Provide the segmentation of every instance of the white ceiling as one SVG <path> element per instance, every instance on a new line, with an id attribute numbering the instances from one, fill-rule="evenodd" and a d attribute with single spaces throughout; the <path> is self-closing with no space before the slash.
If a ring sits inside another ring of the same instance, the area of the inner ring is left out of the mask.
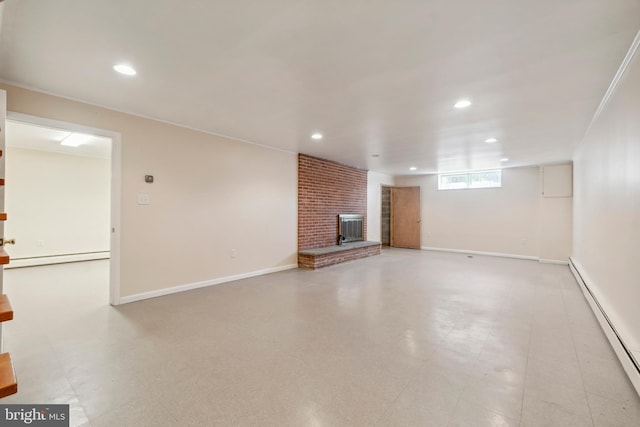
<path id="1" fill-rule="evenodd" d="M 9 82 L 108 107 L 287 150 L 314 155 L 381 172 L 407 175 L 409 166 L 418 166 L 417 173 L 497 167 L 501 157 L 509 157 L 508 167 L 569 160 L 640 26 L 640 0 L 300 0 L 168 1 L 5 0 L 0 43 L 0 78 Z M 138 69 L 137 77 L 117 76 L 111 66 L 126 60 Z M 467 110 L 456 110 L 451 105 L 464 96 L 474 103 Z M 321 142 L 312 141 L 308 136 L 317 130 L 326 136 Z M 482 142 L 491 135 L 500 140 L 496 144 Z"/>
<path id="2" fill-rule="evenodd" d="M 73 132 L 71 131 L 46 127 L 20 122 L 8 120 L 6 127 L 6 146 L 71 155 L 101 158 L 110 158 L 111 154 L 111 138 L 85 134 L 88 136 L 85 143 L 77 147 L 64 146 L 59 143 Z"/>

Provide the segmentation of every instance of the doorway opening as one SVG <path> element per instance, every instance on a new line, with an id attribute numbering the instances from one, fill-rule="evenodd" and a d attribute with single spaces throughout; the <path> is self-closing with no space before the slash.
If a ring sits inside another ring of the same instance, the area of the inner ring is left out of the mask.
<path id="1" fill-rule="evenodd" d="M 420 187 L 399 187 L 381 186 L 381 242 L 385 246 L 414 249 L 420 249 L 421 228 L 420 199 Z"/>
<path id="2" fill-rule="evenodd" d="M 391 187 L 386 186 L 382 186 L 381 189 L 381 241 L 382 245 L 386 247 L 390 246 L 391 236 Z"/>
<path id="3" fill-rule="evenodd" d="M 119 302 L 119 232 L 119 171 L 120 138 L 118 134 L 74 124 L 18 114 L 9 113 L 7 118 L 6 159 L 6 177 L 11 183 L 6 192 L 6 209 L 10 214 L 5 226 L 5 235 L 16 239 L 16 245 L 11 248 L 11 268 L 17 268 L 94 261 L 99 263 L 104 276 L 100 283 L 109 283 L 108 302 L 116 306 Z"/>

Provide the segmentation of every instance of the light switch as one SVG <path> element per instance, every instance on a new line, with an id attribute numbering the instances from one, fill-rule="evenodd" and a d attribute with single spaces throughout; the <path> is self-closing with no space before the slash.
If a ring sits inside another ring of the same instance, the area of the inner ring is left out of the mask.
<path id="1" fill-rule="evenodd" d="M 138 205 L 149 205 L 150 203 L 150 198 L 149 194 L 139 193 L 138 196 Z"/>

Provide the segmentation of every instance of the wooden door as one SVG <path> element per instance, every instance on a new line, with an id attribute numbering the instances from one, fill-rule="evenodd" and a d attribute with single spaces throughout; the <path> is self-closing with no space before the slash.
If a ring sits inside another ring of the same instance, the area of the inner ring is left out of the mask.
<path id="1" fill-rule="evenodd" d="M 391 247 L 420 249 L 420 225 L 421 221 L 420 210 L 420 187 L 393 187 L 391 190 Z"/>

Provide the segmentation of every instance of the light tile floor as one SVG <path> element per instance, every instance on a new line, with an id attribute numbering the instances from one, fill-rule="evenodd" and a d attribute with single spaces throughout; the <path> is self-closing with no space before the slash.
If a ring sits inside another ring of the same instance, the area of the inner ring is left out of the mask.
<path id="1" fill-rule="evenodd" d="M 383 251 L 383 255 L 319 270 L 293 270 L 115 307 L 107 305 L 107 262 L 101 261 L 5 271 L 5 288 L 14 306 L 16 319 L 4 325 L 5 349 L 12 353 L 19 380 L 19 394 L 3 399 L 2 403 L 71 403 L 72 425 L 113 426 L 528 426 L 640 426 L 640 400 L 623 371 L 567 267 L 512 259 L 393 249 Z"/>

